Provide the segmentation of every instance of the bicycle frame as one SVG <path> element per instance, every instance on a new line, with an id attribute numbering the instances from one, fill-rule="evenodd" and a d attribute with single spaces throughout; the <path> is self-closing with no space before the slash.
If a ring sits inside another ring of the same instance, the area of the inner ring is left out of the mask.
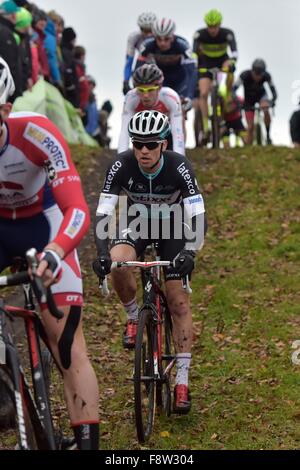
<path id="1" fill-rule="evenodd" d="M 162 355 L 162 328 L 161 326 L 164 320 L 162 316 L 161 305 L 161 298 L 167 307 L 167 302 L 164 294 L 159 285 L 160 277 L 160 266 L 154 266 L 153 268 L 142 272 L 143 288 L 143 304 L 140 310 L 147 309 L 151 309 L 153 316 L 153 322 L 156 327 L 156 333 L 154 336 L 153 352 L 154 358 L 154 372 L 156 380 L 160 380 L 164 381 L 165 377 L 171 370 L 175 363 L 175 357 L 167 357 Z M 166 359 L 170 360 L 166 370 L 163 369 L 162 361 Z M 167 309 L 167 315 L 171 315 Z"/>
<path id="2" fill-rule="evenodd" d="M 24 286 L 24 292 L 26 301 L 24 308 L 20 308 L 4 305 L 3 300 L 0 300 L 0 340 L 4 346 L 5 361 L 6 363 L 5 367 L 11 377 L 14 390 L 14 398 L 18 425 L 20 445 L 20 450 L 26 450 L 30 449 L 26 433 L 25 420 L 29 418 L 32 424 L 37 445 L 40 450 L 55 450 L 56 446 L 48 396 L 46 387 L 42 362 L 39 335 L 46 337 L 41 321 L 33 308 L 32 299 L 32 294 L 30 286 Z M 11 336 L 5 330 L 5 323 L 8 316 L 23 319 L 26 332 L 34 397 L 33 397 L 18 356 L 18 352 Z"/>
<path id="3" fill-rule="evenodd" d="M 212 113 L 210 117 L 211 121 L 212 133 L 212 148 L 219 148 L 220 144 L 220 123 L 222 116 L 222 111 L 219 94 L 219 82 L 218 77 L 219 73 L 230 73 L 229 67 L 218 68 L 217 66 L 212 68 L 200 68 L 198 72 L 203 73 L 209 72 L 212 76 L 211 101 Z"/>
<path id="4" fill-rule="evenodd" d="M 33 298 L 33 291 L 40 304 L 46 303 L 52 316 L 58 319 L 63 318 L 63 313 L 58 310 L 52 296 L 50 289 L 46 290 L 41 279 L 37 274 L 38 259 L 36 249 L 31 249 L 26 252 L 27 263 L 31 270 L 31 277 L 26 271 L 0 277 L 0 286 L 14 286 L 22 284 L 25 298 L 24 308 L 5 306 L 3 299 L 0 299 L 0 344 L 4 357 L 0 364 L 4 368 L 12 383 L 19 433 L 20 449 L 25 450 L 29 449 L 26 427 L 26 422 L 31 421 L 37 446 L 41 450 L 57 450 L 50 408 L 41 353 L 40 336 L 50 351 L 47 341 L 47 337 L 41 321 L 35 309 Z M 12 337 L 6 329 L 6 321 L 15 317 L 21 318 L 25 324 L 30 362 L 33 392 L 33 397 L 22 368 L 17 350 Z"/>

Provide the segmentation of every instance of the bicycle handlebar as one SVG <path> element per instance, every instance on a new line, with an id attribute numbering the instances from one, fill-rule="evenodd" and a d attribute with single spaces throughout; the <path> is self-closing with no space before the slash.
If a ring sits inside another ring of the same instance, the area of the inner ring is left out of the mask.
<path id="1" fill-rule="evenodd" d="M 38 266 L 39 262 L 37 257 L 37 253 L 35 249 L 27 250 L 26 256 L 28 264 L 32 271 L 32 277 L 25 271 L 20 272 L 5 276 L 0 276 L 0 287 L 11 286 L 17 286 L 23 284 L 31 284 L 36 297 L 39 303 L 47 304 L 49 310 L 52 316 L 58 319 L 62 319 L 64 315 L 57 307 L 54 300 L 50 287 L 46 288 L 45 287 L 41 278 L 36 275 L 36 270 Z"/>
<path id="2" fill-rule="evenodd" d="M 124 261 L 120 262 L 112 262 L 111 269 L 119 268 L 124 267 L 138 267 L 145 270 L 150 269 L 153 267 L 165 267 L 174 265 L 171 261 L 152 261 L 148 262 L 134 261 Z M 108 296 L 110 292 L 108 286 L 107 277 L 103 278 L 99 278 L 100 285 L 99 286 L 102 292 L 102 296 Z M 193 293 L 191 288 L 188 275 L 184 277 L 186 278 L 182 278 L 182 283 L 183 289 L 189 294 Z"/>

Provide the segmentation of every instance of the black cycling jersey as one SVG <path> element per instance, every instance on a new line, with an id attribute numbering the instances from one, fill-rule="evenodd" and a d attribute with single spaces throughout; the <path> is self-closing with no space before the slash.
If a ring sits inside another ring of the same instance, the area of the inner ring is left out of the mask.
<path id="1" fill-rule="evenodd" d="M 164 80 L 163 85 L 172 88 L 181 96 L 193 98 L 194 90 L 196 79 L 196 60 L 192 57 L 189 43 L 183 38 L 179 36 L 175 36 L 174 40 L 171 45 L 170 49 L 166 51 L 162 51 L 158 46 L 155 38 L 149 38 L 145 40 L 141 48 L 140 56 L 137 61 L 136 68 L 147 62 L 154 61 L 164 74 Z"/>
<path id="2" fill-rule="evenodd" d="M 266 82 L 269 86 L 273 96 L 273 100 L 277 100 L 277 92 L 275 87 L 273 83 L 271 75 L 267 72 L 263 73 L 260 81 L 255 81 L 251 70 L 245 70 L 240 76 L 238 80 L 233 87 L 234 91 L 238 89 L 241 84 L 244 88 L 245 106 L 249 105 L 253 105 L 261 100 L 267 93 L 266 89 L 264 85 Z"/>
<path id="3" fill-rule="evenodd" d="M 231 51 L 232 58 L 237 59 L 238 55 L 237 50 L 237 45 L 233 31 L 229 29 L 225 28 L 220 28 L 219 34 L 215 37 L 210 35 L 207 28 L 205 28 L 197 31 L 194 36 L 193 47 L 193 52 L 197 54 L 198 58 L 198 63 L 199 67 L 204 67 L 207 62 L 211 63 L 213 59 L 219 60 L 222 57 L 228 57 L 227 55 L 228 47 L 230 47 Z"/>
<path id="4" fill-rule="evenodd" d="M 204 214 L 204 203 L 190 162 L 186 157 L 171 151 L 163 152 L 159 169 L 153 174 L 145 173 L 140 167 L 131 149 L 118 155 L 117 159 L 112 163 L 108 169 L 101 193 L 100 199 L 97 211 L 97 223 L 112 215 L 119 199 L 119 193 L 124 192 L 127 197 L 127 213 L 132 212 L 132 208 L 137 208 L 140 214 L 148 220 L 170 218 L 175 217 L 172 211 L 165 211 L 169 207 L 178 207 L 185 208 L 180 214 L 187 213 L 192 229 L 198 221 L 198 217 Z M 103 240 L 97 233 L 96 242 L 99 256 L 108 252 L 108 240 Z M 128 243 L 125 238 L 119 242 Z"/>

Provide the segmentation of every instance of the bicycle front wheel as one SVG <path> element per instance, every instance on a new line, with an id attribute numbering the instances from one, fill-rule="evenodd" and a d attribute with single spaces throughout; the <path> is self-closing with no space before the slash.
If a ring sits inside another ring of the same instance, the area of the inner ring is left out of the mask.
<path id="1" fill-rule="evenodd" d="M 212 140 L 213 148 L 219 148 L 220 144 L 220 117 L 221 119 L 220 113 L 221 115 L 220 108 L 220 103 L 218 95 L 218 90 L 214 87 L 212 91 L 211 97 L 212 111 Z"/>
<path id="2" fill-rule="evenodd" d="M 142 443 L 148 439 L 152 431 L 154 421 L 155 409 L 155 387 L 154 364 L 153 350 L 155 327 L 152 321 L 152 310 L 144 309 L 139 312 L 139 322 L 135 348 L 134 390 L 135 406 L 135 420 L 138 440 Z"/>

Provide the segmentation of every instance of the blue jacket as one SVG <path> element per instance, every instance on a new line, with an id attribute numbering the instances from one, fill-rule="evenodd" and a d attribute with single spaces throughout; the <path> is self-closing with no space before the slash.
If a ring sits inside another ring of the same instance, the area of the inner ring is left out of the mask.
<path id="1" fill-rule="evenodd" d="M 50 69 L 51 78 L 54 83 L 61 82 L 61 74 L 59 68 L 57 53 L 57 43 L 55 26 L 52 20 L 48 19 L 48 22 L 45 31 L 46 37 L 44 41 L 44 45 L 46 50 L 47 55 Z"/>
<path id="2" fill-rule="evenodd" d="M 87 119 L 87 123 L 85 128 L 86 132 L 92 136 L 95 136 L 96 132 L 99 127 L 99 113 L 97 108 L 97 104 L 96 100 L 91 100 L 86 108 Z"/>

